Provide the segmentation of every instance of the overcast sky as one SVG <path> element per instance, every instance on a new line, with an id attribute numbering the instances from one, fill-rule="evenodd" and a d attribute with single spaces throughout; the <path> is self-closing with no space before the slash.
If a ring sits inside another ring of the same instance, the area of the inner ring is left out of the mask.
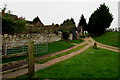
<path id="1" fill-rule="evenodd" d="M 3 4 L 7 4 L 7 10 L 11 10 L 13 15 L 14 14 L 15 14 L 19 16 L 19 17 L 21 16 L 25 17 L 26 20 L 30 20 L 31 21 L 35 18 L 33 17 L 39 16 L 40 20 L 42 21 L 44 25 L 51 25 L 53 23 L 58 24 L 56 23 L 60 24 L 65 20 L 69 18 L 70 20 L 71 16 L 74 20 L 77 26 L 79 21 L 79 20 L 81 16 L 81 14 L 83 14 L 87 21 L 88 23 L 89 18 L 91 15 L 100 5 L 101 4 L 105 3 L 110 9 L 110 11 L 113 15 L 114 19 L 111 25 L 111 27 L 118 27 L 118 1 L 112 0 L 98 0 L 94 1 L 96 0 L 91 0 L 91 2 L 89 2 L 86 0 L 82 1 L 74 0 L 60 0 L 62 1 L 55 0 L 57 1 L 53 0 L 38 0 L 40 1 L 36 0 L 29 0 L 29 3 L 28 1 L 20 0 L 16 1 L 18 0 L 5 0 L 1 2 L 0 8 L 1 8 L 5 5 Z"/>

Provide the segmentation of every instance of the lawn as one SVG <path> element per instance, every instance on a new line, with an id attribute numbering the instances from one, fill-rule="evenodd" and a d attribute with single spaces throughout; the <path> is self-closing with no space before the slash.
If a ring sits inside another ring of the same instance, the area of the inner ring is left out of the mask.
<path id="1" fill-rule="evenodd" d="M 95 40 L 101 43 L 113 46 L 120 47 L 119 43 L 120 45 L 120 40 L 118 40 L 118 36 L 120 33 L 120 32 L 107 32 L 102 35 L 98 37 L 94 38 Z"/>
<path id="2" fill-rule="evenodd" d="M 55 78 L 59 79 L 68 78 L 72 79 L 79 78 L 117 78 L 118 76 L 118 53 L 116 52 L 111 51 L 103 49 L 97 49 L 89 48 L 89 49 L 78 55 L 74 56 L 74 57 L 58 63 L 51 66 L 42 70 L 37 71 L 35 74 L 36 77 L 40 78 L 44 78 L 51 79 L 49 78 L 55 79 Z M 27 76 L 23 75 L 25 76 L 18 77 L 20 78 L 24 78 Z"/>
<path id="3" fill-rule="evenodd" d="M 79 44 L 83 42 L 84 41 L 79 39 L 77 40 L 69 40 L 69 42 L 77 44 Z"/>
<path id="4" fill-rule="evenodd" d="M 73 46 L 74 46 L 74 45 L 64 41 L 56 41 L 58 42 L 48 43 L 48 51 L 46 52 L 37 51 L 37 54 L 35 56 L 37 57 L 42 56 L 46 54 L 54 53 L 59 51 L 64 50 Z M 21 56 L 19 57 L 15 57 L 7 58 L 2 60 L 2 63 L 10 62 L 20 60 L 25 59 L 29 56 Z M 47 49 L 46 48 L 46 50 L 47 50 Z"/>
<path id="5" fill-rule="evenodd" d="M 69 54 L 82 48 L 87 45 L 89 44 L 85 44 L 83 45 L 82 45 L 69 51 L 63 53 L 53 56 L 46 58 L 42 60 L 38 61 L 38 63 L 42 63 L 41 64 L 50 60 L 63 56 Z"/>

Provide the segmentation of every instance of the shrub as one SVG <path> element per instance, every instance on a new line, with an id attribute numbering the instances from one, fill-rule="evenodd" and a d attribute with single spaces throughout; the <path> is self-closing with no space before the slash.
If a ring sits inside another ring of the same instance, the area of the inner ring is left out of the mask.
<path id="1" fill-rule="evenodd" d="M 69 38 L 70 33 L 68 31 L 64 31 L 63 33 L 62 31 L 62 36 L 64 40 L 68 40 Z"/>
<path id="2" fill-rule="evenodd" d="M 2 19 L 2 31 L 4 35 L 4 33 L 11 34 L 19 33 L 25 31 L 26 31 L 26 23 L 28 23 L 24 20 L 13 20 L 11 17 L 7 16 L 3 16 Z"/>

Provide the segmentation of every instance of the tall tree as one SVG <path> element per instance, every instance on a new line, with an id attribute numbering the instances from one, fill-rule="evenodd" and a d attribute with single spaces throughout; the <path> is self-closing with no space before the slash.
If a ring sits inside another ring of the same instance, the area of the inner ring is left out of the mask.
<path id="1" fill-rule="evenodd" d="M 99 8 L 98 7 L 96 11 L 94 11 L 94 12 L 89 19 L 88 26 L 88 32 L 93 35 L 97 35 L 96 36 L 100 35 L 104 33 L 106 28 L 110 28 L 108 27 L 110 26 L 113 19 L 113 16 L 109 11 L 108 5 L 107 7 L 104 2 L 103 4 L 101 4 Z"/>
<path id="2" fill-rule="evenodd" d="M 79 22 L 78 27 L 82 26 L 83 27 L 83 31 L 86 31 L 87 30 L 87 26 L 86 19 L 85 19 L 83 14 L 82 14 Z"/>
<path id="3" fill-rule="evenodd" d="M 65 20 L 64 21 L 61 25 L 61 26 L 65 27 L 62 29 L 69 31 L 72 29 L 70 28 L 76 27 L 75 24 L 74 19 L 73 18 Z"/>
<path id="4" fill-rule="evenodd" d="M 64 39 L 67 40 L 69 38 L 69 34 L 74 32 L 74 31 L 77 32 L 74 30 L 76 26 L 75 25 L 74 19 L 72 18 L 70 19 L 64 20 L 64 22 L 60 25 L 63 26 L 62 29 L 62 34 Z M 75 33 L 75 34 L 76 34 L 77 33 Z M 73 35 L 74 35 L 74 34 L 73 33 Z M 65 39 L 65 37 L 66 37 L 66 38 Z"/>
<path id="5" fill-rule="evenodd" d="M 65 26 L 72 25 L 74 28 L 75 24 L 75 23 L 73 18 L 65 20 L 64 21 L 61 25 L 61 26 Z"/>

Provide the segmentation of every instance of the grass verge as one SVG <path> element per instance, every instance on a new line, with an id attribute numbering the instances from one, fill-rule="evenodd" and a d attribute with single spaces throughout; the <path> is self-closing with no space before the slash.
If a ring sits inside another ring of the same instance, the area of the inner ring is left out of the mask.
<path id="1" fill-rule="evenodd" d="M 40 63 L 41 64 L 50 60 L 63 56 L 73 52 L 78 50 L 82 48 L 87 45 L 89 44 L 85 44 L 83 45 L 82 45 L 67 52 L 66 52 L 53 56 L 47 58 L 39 61 L 36 63 Z"/>
<path id="2" fill-rule="evenodd" d="M 120 40 L 118 40 L 118 36 L 120 33 L 120 32 L 107 32 L 102 35 L 98 37 L 95 37 L 94 39 L 99 42 L 105 44 L 112 46 L 119 47 L 120 47 L 119 43 L 120 45 Z"/>
<path id="3" fill-rule="evenodd" d="M 79 44 L 83 42 L 84 41 L 79 39 L 77 40 L 69 40 L 68 42 L 72 43 Z"/>
<path id="4" fill-rule="evenodd" d="M 35 73 L 35 77 L 39 78 L 40 79 L 44 79 L 42 78 L 47 79 L 74 79 L 76 78 L 81 79 L 85 78 L 83 79 L 90 79 L 94 78 L 99 79 L 108 78 L 108 79 L 110 78 L 115 79 L 113 78 L 118 78 L 118 55 L 119 53 L 103 49 L 97 49 L 89 48 L 89 49 L 85 51 L 80 54 L 73 57 L 64 61 L 60 62 L 49 67 L 38 71 Z M 26 79 L 27 77 L 27 75 L 23 75 L 25 76 L 22 76 L 16 79 Z"/>

